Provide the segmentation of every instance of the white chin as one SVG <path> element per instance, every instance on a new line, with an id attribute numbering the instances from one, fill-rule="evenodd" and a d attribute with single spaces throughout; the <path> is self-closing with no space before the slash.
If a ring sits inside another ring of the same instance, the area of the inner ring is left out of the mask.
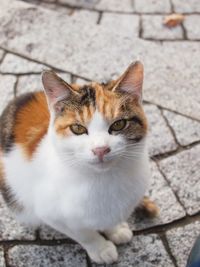
<path id="1" fill-rule="evenodd" d="M 110 169 L 114 165 L 115 161 L 111 160 L 104 162 L 93 162 L 88 164 L 92 167 L 90 168 L 92 168 L 98 171 L 106 170 L 104 171 L 106 171 Z"/>

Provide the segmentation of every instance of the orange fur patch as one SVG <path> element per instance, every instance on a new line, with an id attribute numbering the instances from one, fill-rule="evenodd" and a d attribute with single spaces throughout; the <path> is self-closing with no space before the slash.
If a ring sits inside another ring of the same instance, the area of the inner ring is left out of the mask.
<path id="1" fill-rule="evenodd" d="M 49 113 L 46 98 L 43 92 L 38 92 L 33 95 L 36 97 L 29 101 L 23 106 L 19 110 L 16 115 L 16 122 L 14 128 L 15 142 L 21 145 L 27 157 L 30 158 L 34 152 L 38 144 L 47 132 L 49 123 Z"/>

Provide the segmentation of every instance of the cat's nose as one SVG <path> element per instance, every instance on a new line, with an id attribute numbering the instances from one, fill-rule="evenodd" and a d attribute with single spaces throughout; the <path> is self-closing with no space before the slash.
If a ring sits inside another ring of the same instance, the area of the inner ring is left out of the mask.
<path id="1" fill-rule="evenodd" d="M 101 162 L 103 161 L 103 157 L 111 151 L 110 147 L 108 146 L 104 146 L 100 147 L 97 147 L 93 149 L 92 150 L 93 154 L 97 156 Z"/>

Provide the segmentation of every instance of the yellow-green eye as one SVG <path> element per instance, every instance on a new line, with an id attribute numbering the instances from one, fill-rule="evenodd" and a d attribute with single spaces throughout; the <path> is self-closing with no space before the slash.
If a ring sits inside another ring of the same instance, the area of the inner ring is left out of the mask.
<path id="1" fill-rule="evenodd" d="M 87 134 L 87 129 L 83 126 L 78 124 L 74 124 L 70 126 L 70 128 L 73 133 L 77 135 Z"/>
<path id="2" fill-rule="evenodd" d="M 109 133 L 113 131 L 120 131 L 125 128 L 127 121 L 124 119 L 120 119 L 122 120 L 119 120 L 115 122 L 111 125 L 109 129 Z"/>

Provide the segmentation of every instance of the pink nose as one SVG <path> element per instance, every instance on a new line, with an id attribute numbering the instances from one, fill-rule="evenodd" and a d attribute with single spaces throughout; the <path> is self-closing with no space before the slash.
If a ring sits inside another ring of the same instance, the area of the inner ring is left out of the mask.
<path id="1" fill-rule="evenodd" d="M 103 157 L 111 151 L 111 149 L 107 146 L 102 146 L 104 147 L 99 147 L 92 149 L 92 151 L 94 154 L 95 155 L 98 157 L 101 162 L 103 161 Z"/>

